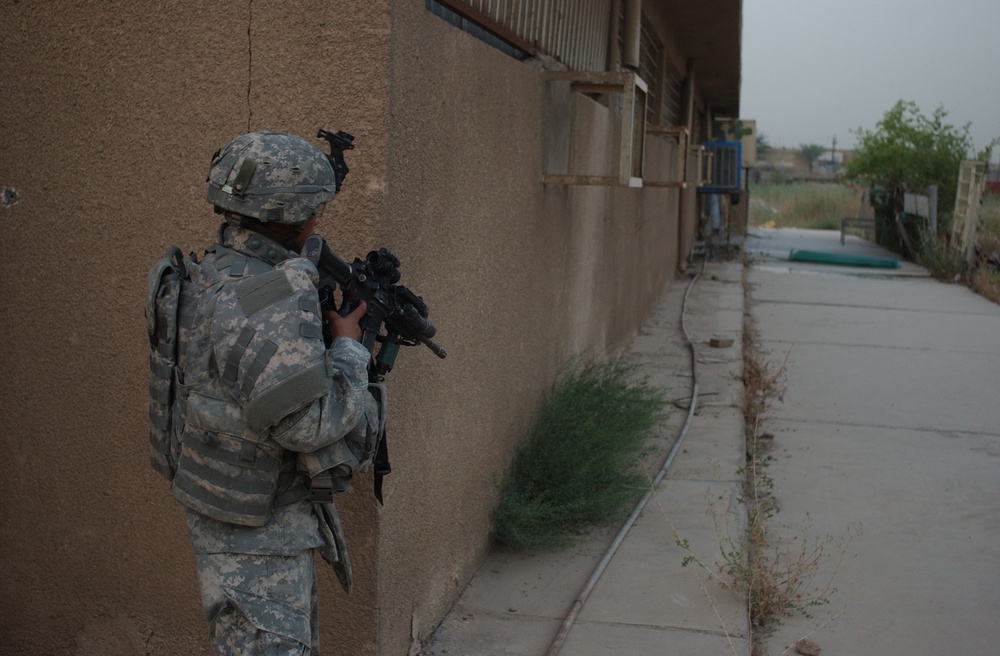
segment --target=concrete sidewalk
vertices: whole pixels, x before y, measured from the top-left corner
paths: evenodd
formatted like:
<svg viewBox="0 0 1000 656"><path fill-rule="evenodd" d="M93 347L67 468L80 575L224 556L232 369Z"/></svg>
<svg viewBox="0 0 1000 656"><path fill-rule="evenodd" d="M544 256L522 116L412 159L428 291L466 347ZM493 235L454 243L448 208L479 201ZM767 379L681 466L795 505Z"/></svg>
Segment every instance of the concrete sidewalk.
<svg viewBox="0 0 1000 656"><path fill-rule="evenodd" d="M825 544L825 557L813 583L822 587L832 578L829 604L812 610L812 616L787 619L766 642L770 655L783 653L804 635L821 646L824 654L919 654L998 653L996 621L1000 614L1000 307L959 285L948 285L923 276L920 268L907 264L895 275L839 267L791 266L776 259L790 243L806 241L816 250L842 252L837 233L801 231L755 231L760 238L747 241L746 250L771 253L751 270L750 305L763 350L771 361L786 364L784 402L775 405L765 429L774 435L770 470L780 508L768 531L775 545ZM848 247L880 250L855 238Z"/></svg>
<svg viewBox="0 0 1000 656"><path fill-rule="evenodd" d="M810 609L811 617L788 617L763 645L768 654L795 653L794 641L807 636L828 654L897 654L996 653L993 620L1000 612L1000 359L1000 308L960 286L941 284L910 263L897 270L861 269L787 262L790 248L890 258L890 254L855 237L841 247L838 232L753 230L744 247L754 255L748 306L744 307L743 266L738 262L708 264L687 298L684 324L697 352L698 408L664 479L609 562L566 637L560 656L750 654L747 608L717 577L725 540L738 538L745 520L738 496L745 456L741 371L744 309L754 318L761 350L784 371L785 393L760 430L774 436L769 469L780 510L770 522L769 536L775 550L824 549L804 592L820 588L827 604ZM553 553L493 553L481 567L422 654L544 656L576 599L619 530L620 522L592 531L568 551ZM646 466L652 480L683 428L692 387L691 359L680 324L687 280L676 280L627 349L654 383L666 388L676 407L664 424ZM733 347L711 348L712 337L733 338Z"/></svg>
<svg viewBox="0 0 1000 656"><path fill-rule="evenodd" d="M744 456L741 373L743 306L742 267L741 263L710 263L687 295L685 324L698 356L699 399L696 413L664 479L609 562L566 637L560 656L672 654L749 654L746 610L737 597L713 580L721 539L739 534L743 509L737 501ZM622 525L621 519L583 536L571 550L552 553L494 553L482 565L429 644L424 646L422 654L542 656L547 653L576 599ZM637 360L651 383L665 388L674 404L658 435L645 467L652 481L685 425L692 388L692 360L680 323L688 279L676 279L629 346L627 356ZM709 343L712 337L733 339L732 347L712 348ZM683 563L689 555L697 558L713 571Z"/></svg>

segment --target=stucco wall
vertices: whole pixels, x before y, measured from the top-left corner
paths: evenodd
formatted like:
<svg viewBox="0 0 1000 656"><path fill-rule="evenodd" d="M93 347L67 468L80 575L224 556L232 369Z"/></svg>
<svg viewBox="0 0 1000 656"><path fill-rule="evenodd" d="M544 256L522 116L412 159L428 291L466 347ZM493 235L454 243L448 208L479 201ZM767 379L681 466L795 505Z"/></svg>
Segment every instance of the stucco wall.
<svg viewBox="0 0 1000 656"><path fill-rule="evenodd" d="M147 356L142 313L146 270L172 243L196 252L211 241L217 221L202 198L210 153L246 129L277 129L311 137L319 126L355 134L348 181L319 228L347 259L383 244L402 259L403 282L424 296L449 357L440 361L423 348L405 350L390 377L390 447L395 472L386 481L384 509L373 503L368 476L340 499L355 566L356 590L348 599L326 569L320 571L322 640L332 653L406 654L412 622L421 634L434 627L488 546L489 517L500 478L560 366L572 355L614 353L625 343L678 264L678 190L544 186L541 175L555 148L564 148L568 166L577 171L614 170L619 120L604 104L545 82L538 71L501 54L428 13L418 0L304 0L250 3L114 2L82 5L67 1L4 4L0 84L0 186L16 188L20 202L0 210L0 303L0 391L5 419L0 448L8 464L0 481L0 646L10 654L207 654L194 569L180 510L147 464L146 421ZM666 179L673 146L653 137L647 140L647 176Z"/></svg>
<svg viewBox="0 0 1000 656"><path fill-rule="evenodd" d="M368 0L297 0L288 2L4 2L0 14L4 34L0 42L0 186L17 189L19 203L0 209L0 303L0 394L4 417L0 446L6 466L0 480L0 650L5 654L208 654L192 558L181 513L147 463L147 360L143 311L146 270L172 244L196 251L212 241L217 220L202 197L210 154L248 127L248 24L252 35L251 129L271 128L312 136L319 127L348 129L358 137L348 187L322 228L352 253L384 236L387 3ZM374 558L357 557L358 591L344 604L331 572L322 572L324 641L331 648L350 636L344 628L356 624L374 652ZM360 495L344 504L358 554L374 551L370 503Z"/></svg>
<svg viewBox="0 0 1000 656"><path fill-rule="evenodd" d="M542 184L543 165L559 159L545 149L565 149L572 171L609 174L616 167L619 123L608 108L561 85L550 89L539 70L502 54L426 11L420 3L401 1L392 4L388 213L388 238L432 307L431 316L450 355L440 362L427 350L405 353L392 377L393 408L390 429L394 468L381 517L379 551L380 654L405 654L413 622L421 635L432 629L469 577L488 544L491 511L508 464L559 369L571 356L613 353L631 336L655 295L676 270L677 190L550 186ZM663 141L650 138L647 174L663 180L674 150Z"/></svg>

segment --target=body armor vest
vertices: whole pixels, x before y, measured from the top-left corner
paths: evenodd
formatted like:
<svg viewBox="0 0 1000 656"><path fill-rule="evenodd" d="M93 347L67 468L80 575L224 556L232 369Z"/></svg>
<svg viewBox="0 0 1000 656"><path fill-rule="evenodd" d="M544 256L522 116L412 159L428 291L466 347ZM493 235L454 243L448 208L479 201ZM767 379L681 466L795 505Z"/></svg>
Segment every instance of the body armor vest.
<svg viewBox="0 0 1000 656"><path fill-rule="evenodd" d="M288 260L276 267L288 255L271 241L258 239L249 241L265 249L266 260L216 245L199 264L193 257L181 259L176 247L150 271L147 319L151 345L150 422L151 461L154 468L171 482L171 494L186 506L215 520L250 526L266 524L279 492L303 483L304 477L296 472L295 453L286 450L270 437L270 427L328 392L330 383L315 287L311 283L306 259Z"/></svg>

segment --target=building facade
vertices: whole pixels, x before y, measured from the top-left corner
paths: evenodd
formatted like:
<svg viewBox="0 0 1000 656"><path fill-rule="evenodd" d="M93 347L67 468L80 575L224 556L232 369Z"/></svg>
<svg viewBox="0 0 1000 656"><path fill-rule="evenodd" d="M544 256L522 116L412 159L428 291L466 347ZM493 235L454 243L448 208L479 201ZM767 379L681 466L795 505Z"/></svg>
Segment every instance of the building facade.
<svg viewBox="0 0 1000 656"><path fill-rule="evenodd" d="M689 254L695 236L700 162L696 145L716 116L739 116L740 0L611 0L519 2L394 0L185 3L178 0L92 3L7 3L0 12L5 27L0 182L5 189L0 224L6 255L0 262L1 398L7 420L0 445L8 465L0 480L1 642L8 654L208 654L193 562L180 509L147 463L146 419L147 369L143 314L146 270L171 244L196 253L212 241L217 221L203 197L210 154L240 133L267 128L312 137L319 127L353 133L356 147L346 155L352 172L319 227L335 251L347 260L386 245L402 260L403 283L423 295L449 358L440 361L424 348L403 351L389 377L392 472L385 482L385 506L375 503L367 476L339 499L355 566L355 592L345 597L330 571L320 570L322 643L333 653L405 655L412 637L432 632L489 548L490 514L508 464L563 363L573 356L604 357L618 353Z"/></svg>

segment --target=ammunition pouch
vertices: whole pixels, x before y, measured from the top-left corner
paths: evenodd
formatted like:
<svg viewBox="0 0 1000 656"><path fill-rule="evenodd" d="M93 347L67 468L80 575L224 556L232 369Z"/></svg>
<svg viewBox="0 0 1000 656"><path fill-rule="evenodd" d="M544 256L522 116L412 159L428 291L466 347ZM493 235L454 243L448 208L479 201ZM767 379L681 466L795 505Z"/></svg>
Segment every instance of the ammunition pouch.
<svg viewBox="0 0 1000 656"><path fill-rule="evenodd" d="M170 492L178 501L204 515L220 521L249 526L263 526L270 517L282 470L293 470L295 454L252 434L241 419L238 406L231 400L192 390L188 393L184 429L181 439L183 447Z"/></svg>

